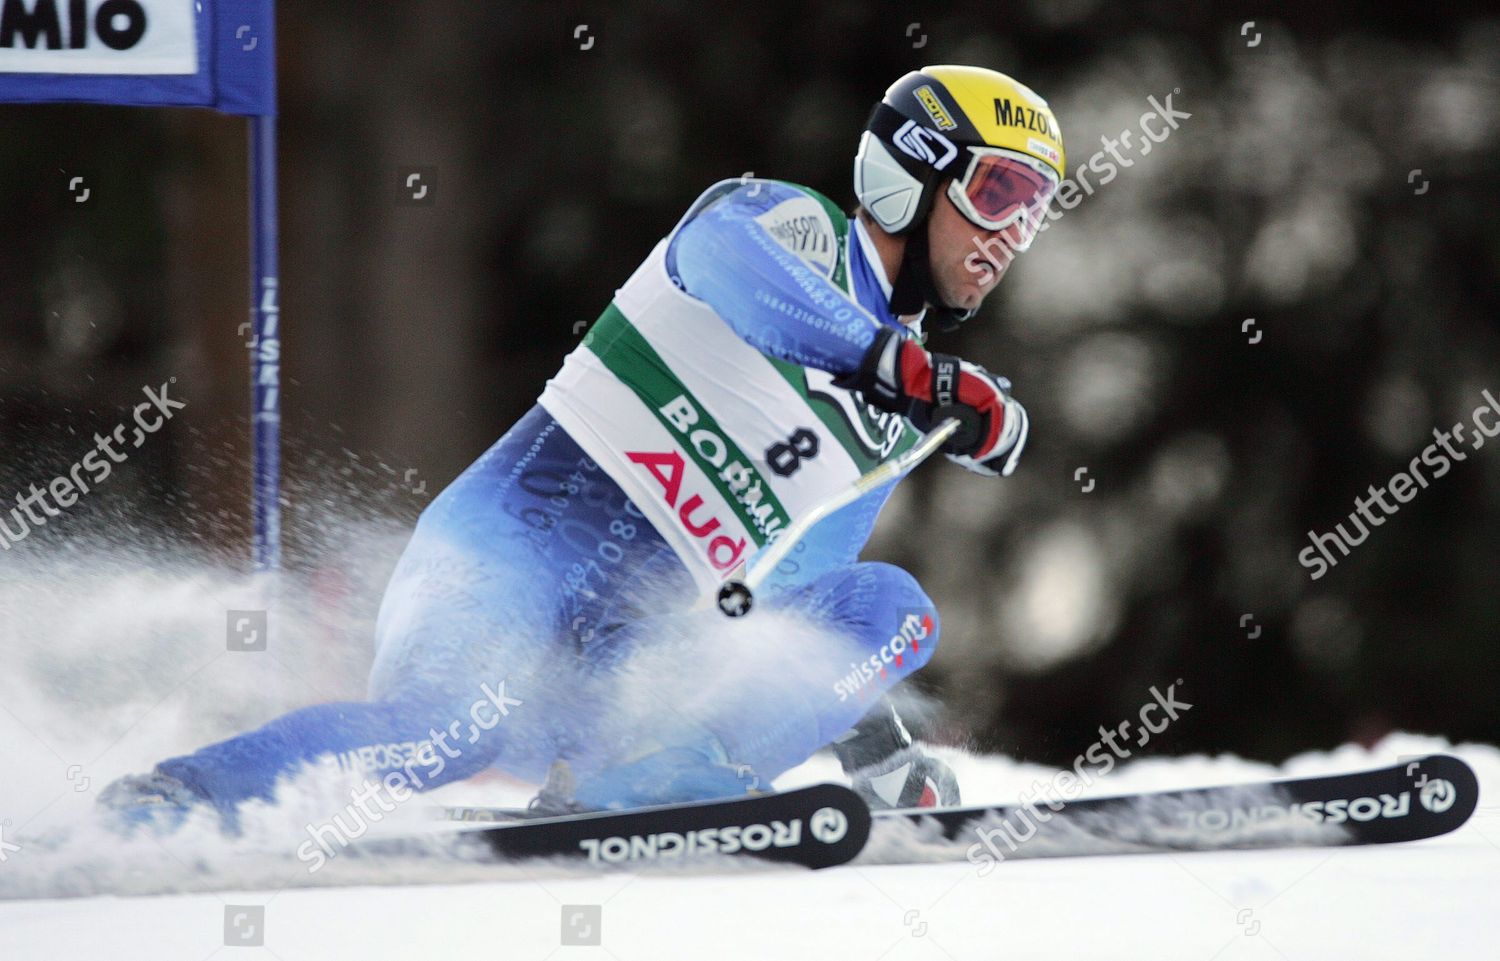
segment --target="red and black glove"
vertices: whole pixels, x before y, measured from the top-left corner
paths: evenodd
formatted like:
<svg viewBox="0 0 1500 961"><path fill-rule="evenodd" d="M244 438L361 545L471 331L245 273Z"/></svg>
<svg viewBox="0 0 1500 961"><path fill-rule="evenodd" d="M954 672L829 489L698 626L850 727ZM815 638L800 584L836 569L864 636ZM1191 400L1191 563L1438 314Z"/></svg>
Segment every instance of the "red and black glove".
<svg viewBox="0 0 1500 961"><path fill-rule="evenodd" d="M917 428L927 432L949 418L956 418L961 425L942 449L954 460L974 472L993 476L1012 473L1027 439L1029 423L1023 406L1009 396L1010 382L956 356L930 353L892 327L883 327L866 353L858 370L839 379L838 384L858 390L869 405L906 415Z"/></svg>

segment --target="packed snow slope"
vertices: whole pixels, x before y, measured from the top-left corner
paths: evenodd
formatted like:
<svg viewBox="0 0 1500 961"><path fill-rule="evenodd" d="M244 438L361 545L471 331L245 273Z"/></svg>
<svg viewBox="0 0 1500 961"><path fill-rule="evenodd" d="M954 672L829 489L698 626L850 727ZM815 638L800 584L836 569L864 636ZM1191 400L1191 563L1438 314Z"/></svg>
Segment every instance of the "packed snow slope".
<svg viewBox="0 0 1500 961"><path fill-rule="evenodd" d="M279 961L541 961L552 958L898 961L902 959L1183 959L1187 961L1497 958L1500 950L1500 749L1486 745L1451 745L1439 738L1396 733L1369 750L1354 746L1292 758L1278 769L1225 756L1134 760L1095 780L1092 796L1384 767L1406 756L1445 751L1465 757L1481 778L1480 808L1463 830L1428 842L1374 847L1007 861L984 873L968 863L856 864L819 873L740 862L638 875L548 864L493 865L455 859L436 841L430 855L388 859L341 856L312 873L286 843L345 799L309 783L288 784L279 807L248 812L246 838L231 843L200 823L168 839L122 842L99 827L92 801L111 779L311 702L361 697L369 661L369 617L406 531L388 523L345 535L349 525L329 525L328 563L298 569L275 591L280 620L267 648L256 654L226 650L226 612L265 607L265 587L197 558L161 550L115 551L89 544L55 556L0 557L0 951L0 961L206 961L210 958ZM1054 772L1002 758L948 752L969 803L1013 801ZM451 786L406 805L400 814L415 819L428 803L508 804L524 800L531 787L492 779ZM838 777L836 764L822 756L778 779L780 788Z"/></svg>
<svg viewBox="0 0 1500 961"><path fill-rule="evenodd" d="M441 862L419 876L366 877L360 886L301 888L299 876L219 893L0 901L0 958L18 961L203 961L211 957L292 961L601 958L641 961L836 957L845 961L1038 958L1212 961L1330 959L1493 958L1500 929L1500 809L1489 801L1500 791L1500 749L1479 745L1449 746L1439 739L1395 734L1371 750L1354 747L1296 757L1278 769L1227 757L1146 760L1122 766L1098 784L1100 794L1375 767L1405 755L1445 751L1466 758L1481 777L1481 806L1469 824L1451 836L1413 844L1355 848L1123 856L1005 862L984 876L971 864L855 865L820 872L775 868L633 874L505 867L489 882L472 865L450 866L461 883L441 883ZM996 758L952 755L970 798L1011 798L1051 771ZM0 866L6 897L28 897L11 883L25 874L24 849ZM782 786L831 776L831 764L820 759L786 776Z"/></svg>

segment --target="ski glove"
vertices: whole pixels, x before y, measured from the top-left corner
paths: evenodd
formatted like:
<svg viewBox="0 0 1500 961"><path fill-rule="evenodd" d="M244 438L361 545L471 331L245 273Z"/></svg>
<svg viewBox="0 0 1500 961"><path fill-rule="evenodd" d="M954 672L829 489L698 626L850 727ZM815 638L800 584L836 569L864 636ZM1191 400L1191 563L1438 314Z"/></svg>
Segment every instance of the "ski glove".
<svg viewBox="0 0 1500 961"><path fill-rule="evenodd" d="M950 355L930 353L892 327L882 327L865 354L858 370L835 381L842 386L858 390L866 402L880 409L903 414L919 429L927 432L949 418L957 418L961 425L942 449L954 461L972 471L989 476L1007 476L1014 470L1028 435L1028 417L1022 405L1009 396L1010 383L979 366Z"/></svg>

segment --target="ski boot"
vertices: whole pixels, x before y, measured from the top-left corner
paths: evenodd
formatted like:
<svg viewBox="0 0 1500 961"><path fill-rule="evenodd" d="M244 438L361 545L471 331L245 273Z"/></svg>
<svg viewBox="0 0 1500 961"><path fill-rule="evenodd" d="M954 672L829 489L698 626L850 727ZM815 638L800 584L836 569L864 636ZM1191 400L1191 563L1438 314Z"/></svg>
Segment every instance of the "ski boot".
<svg viewBox="0 0 1500 961"><path fill-rule="evenodd" d="M539 792L527 805L526 816L530 818L556 817L584 813L588 810L574 798L576 787L576 779L567 760L558 759L554 761L549 769L546 780Z"/></svg>
<svg viewBox="0 0 1500 961"><path fill-rule="evenodd" d="M959 786L951 769L943 762L929 755L915 745L889 700L883 698L856 726L835 741L832 749L852 783L853 790L863 798L871 810L956 806L961 803Z"/></svg>

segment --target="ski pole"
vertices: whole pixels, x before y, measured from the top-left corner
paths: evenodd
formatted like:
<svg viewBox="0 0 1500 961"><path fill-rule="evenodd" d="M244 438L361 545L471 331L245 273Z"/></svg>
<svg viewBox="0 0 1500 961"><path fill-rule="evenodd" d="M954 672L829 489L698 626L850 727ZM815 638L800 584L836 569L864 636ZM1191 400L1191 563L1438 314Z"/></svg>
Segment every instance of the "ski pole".
<svg viewBox="0 0 1500 961"><path fill-rule="evenodd" d="M730 617L739 617L749 612L753 606L754 592L810 529L829 514L854 501L866 493L912 470L939 448L961 425L956 418L948 418L910 449L899 456L878 465L857 479L848 487L832 495L809 510L785 529L784 533L755 559L755 564L742 577L728 579L718 590L717 604L721 612Z"/></svg>

